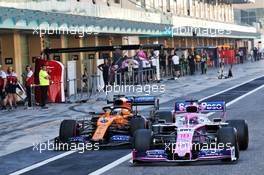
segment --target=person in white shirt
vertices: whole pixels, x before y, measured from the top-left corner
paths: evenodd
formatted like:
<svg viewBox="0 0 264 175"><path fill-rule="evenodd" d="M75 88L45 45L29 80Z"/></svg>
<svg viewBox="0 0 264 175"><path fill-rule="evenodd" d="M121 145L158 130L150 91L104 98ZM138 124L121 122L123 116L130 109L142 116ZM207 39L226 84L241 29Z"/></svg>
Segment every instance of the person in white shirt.
<svg viewBox="0 0 264 175"><path fill-rule="evenodd" d="M127 77L129 82L131 82L131 80L133 73L134 60L130 57L129 57L126 62L127 62Z"/></svg>
<svg viewBox="0 0 264 175"><path fill-rule="evenodd" d="M30 65L27 65L25 69L26 73L25 71L26 76L25 79L26 77L25 81L26 93L27 97L26 99L28 103L29 104L27 104L29 108L32 106L31 93L32 93L31 91L31 87L34 83L34 74L32 70Z"/></svg>
<svg viewBox="0 0 264 175"><path fill-rule="evenodd" d="M143 72L144 78L145 81L149 81L149 71L151 67L151 66L150 62L146 59L142 60L143 71L145 72Z"/></svg>
<svg viewBox="0 0 264 175"><path fill-rule="evenodd" d="M173 74L174 74L174 78L175 80L179 78L180 74L180 62L179 57L175 51L174 57L173 55L172 60L174 69Z"/></svg>
<svg viewBox="0 0 264 175"><path fill-rule="evenodd" d="M251 49L250 54L250 58L251 62L254 62L254 57L253 56L254 54L253 49Z"/></svg>
<svg viewBox="0 0 264 175"><path fill-rule="evenodd" d="M151 78L154 80L157 80L157 68L158 60L156 56L154 54L151 58L151 62L152 72Z"/></svg>
<svg viewBox="0 0 264 175"><path fill-rule="evenodd" d="M132 81L136 84L138 84L139 76L138 78L139 72L138 74L139 70L139 64L140 66L139 61L140 61L139 58L135 57L133 59L133 64L132 69L133 67L134 81Z"/></svg>
<svg viewBox="0 0 264 175"><path fill-rule="evenodd" d="M12 66L8 67L7 72L7 85L6 89L7 95L7 100L9 104L11 111L13 108L13 104L16 109L17 105L16 100L17 102L16 96L17 98L16 90L18 86L18 80L17 75L14 70Z"/></svg>
<svg viewBox="0 0 264 175"><path fill-rule="evenodd" d="M243 61L244 57L244 53L241 49L239 52L240 59L240 63L242 63L243 65L244 59Z"/></svg>
<svg viewBox="0 0 264 175"><path fill-rule="evenodd" d="M2 105L1 110L2 110L6 109L5 104L5 102L4 102L6 98L6 91L7 77L6 73L1 69L2 65L0 65L0 105Z"/></svg>

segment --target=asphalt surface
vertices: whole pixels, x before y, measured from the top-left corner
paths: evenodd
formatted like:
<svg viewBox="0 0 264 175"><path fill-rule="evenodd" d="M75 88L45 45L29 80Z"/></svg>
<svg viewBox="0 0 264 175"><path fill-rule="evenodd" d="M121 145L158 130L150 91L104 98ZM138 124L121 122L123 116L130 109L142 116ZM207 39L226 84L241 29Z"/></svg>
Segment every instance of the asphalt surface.
<svg viewBox="0 0 264 175"><path fill-rule="evenodd" d="M249 125L250 141L249 150L241 152L241 156L239 161L236 165L220 164L217 162L211 162L183 165L157 165L133 166L127 161L108 171L104 174L142 174L146 175L159 174L178 174L182 175L187 174L222 174L234 175L249 174L263 174L264 166L264 155L262 145L264 142L264 133L262 124L264 123L264 118L262 117L264 110L263 100L264 98L264 89L260 89L260 90L230 106L227 111L227 115L232 119L246 119ZM110 149L98 151L87 151L83 153L74 153L27 172L26 174L38 175L45 174L60 174L60 173L72 175L73 174L77 175L88 174L126 155L130 152L130 148L113 149L115 150ZM1 174L7 174L55 156L63 153L64 152L46 151L40 154L41 153L31 150L34 148L30 147L7 155L0 158L0 166ZM210 98L209 100L225 100L228 102L264 84L264 78L261 78L254 81L218 95ZM215 91L216 87L203 91L198 94L191 94L186 96L199 99L208 95L208 92ZM173 108L174 100L172 100L161 105L161 106L166 108L170 107ZM187 98L187 97L183 97L176 100L181 100Z"/></svg>

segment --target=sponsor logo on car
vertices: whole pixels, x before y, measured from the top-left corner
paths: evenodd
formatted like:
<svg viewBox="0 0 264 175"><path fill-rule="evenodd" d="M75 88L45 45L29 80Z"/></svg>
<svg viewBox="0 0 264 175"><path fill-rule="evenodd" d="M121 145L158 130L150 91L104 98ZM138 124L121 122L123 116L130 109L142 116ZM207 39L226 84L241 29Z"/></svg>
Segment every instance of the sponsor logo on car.
<svg viewBox="0 0 264 175"><path fill-rule="evenodd" d="M101 123L107 123L109 121L105 118L104 117L101 121Z"/></svg>
<svg viewBox="0 0 264 175"><path fill-rule="evenodd" d="M147 157L158 158L167 158L167 153L163 150L148 150L150 151L146 151L146 153Z"/></svg>
<svg viewBox="0 0 264 175"><path fill-rule="evenodd" d="M129 141L129 138L131 137L124 135L115 135L111 137L111 141Z"/></svg>

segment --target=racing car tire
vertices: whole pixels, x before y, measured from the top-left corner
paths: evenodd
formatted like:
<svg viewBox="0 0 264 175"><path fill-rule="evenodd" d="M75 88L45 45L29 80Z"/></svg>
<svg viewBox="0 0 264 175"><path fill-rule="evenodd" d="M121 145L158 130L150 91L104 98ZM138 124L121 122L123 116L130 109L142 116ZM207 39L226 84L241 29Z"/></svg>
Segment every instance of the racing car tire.
<svg viewBox="0 0 264 175"><path fill-rule="evenodd" d="M237 161L239 158L239 148L237 136L237 131L232 127L222 127L224 128L220 128L217 133L217 145L219 146L220 143L225 145L224 149L225 148L229 148L225 146L228 144L231 144L232 148L234 145L235 150L235 154L236 160L233 162L237 162ZM224 159L223 161L232 161L229 157L228 159Z"/></svg>
<svg viewBox="0 0 264 175"><path fill-rule="evenodd" d="M226 122L230 125L227 125L234 128L237 130L238 139L238 142L240 150L246 150L248 147L249 140L248 125L246 121L244 120L230 120Z"/></svg>
<svg viewBox="0 0 264 175"><path fill-rule="evenodd" d="M60 126L59 139L61 142L66 143L67 143L69 138L74 137L76 136L77 130L77 124L76 120L63 120Z"/></svg>
<svg viewBox="0 0 264 175"><path fill-rule="evenodd" d="M139 129L145 129L146 127L146 123L144 118L140 117L135 117L137 118L132 118L130 122L130 132L132 136L134 135L135 131L137 131Z"/></svg>
<svg viewBox="0 0 264 175"><path fill-rule="evenodd" d="M155 114L155 116L159 119L165 120L167 124L168 123L173 123L173 117L171 111L156 111Z"/></svg>
<svg viewBox="0 0 264 175"><path fill-rule="evenodd" d="M150 149L152 136L151 135L151 130L147 129L140 129L136 131L135 131L134 135L133 142L132 144L134 149L139 152L144 152Z"/></svg>

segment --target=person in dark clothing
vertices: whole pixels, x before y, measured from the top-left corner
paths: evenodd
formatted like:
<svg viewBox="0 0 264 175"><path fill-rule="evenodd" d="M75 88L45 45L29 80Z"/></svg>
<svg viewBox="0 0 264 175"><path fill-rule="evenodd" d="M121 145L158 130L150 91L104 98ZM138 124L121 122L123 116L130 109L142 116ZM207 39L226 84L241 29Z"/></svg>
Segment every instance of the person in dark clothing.
<svg viewBox="0 0 264 175"><path fill-rule="evenodd" d="M109 82L109 77L110 65L108 60L106 59L105 59L103 64L99 65L98 68L98 69L102 71L103 75L104 86L104 90L106 90L106 88Z"/></svg>
<svg viewBox="0 0 264 175"><path fill-rule="evenodd" d="M160 57L159 61L160 67L161 76L167 75L166 74L166 55L165 57L164 53L162 53L158 56Z"/></svg>
<svg viewBox="0 0 264 175"><path fill-rule="evenodd" d="M31 86L34 82L34 74L32 70L31 71L31 67L32 66L28 65L26 67L26 77L25 82L26 92L27 98L26 98L28 102L28 107L31 107L32 106L31 97Z"/></svg>
<svg viewBox="0 0 264 175"><path fill-rule="evenodd" d="M255 61L257 61L258 49L255 47L253 51L254 62Z"/></svg>
<svg viewBox="0 0 264 175"><path fill-rule="evenodd" d="M128 69L128 61L129 59L127 55L126 54L122 60L120 72L121 72L121 82L124 83L125 83L127 75Z"/></svg>
<svg viewBox="0 0 264 175"><path fill-rule="evenodd" d="M1 69L2 67L2 65L0 65L0 105L2 105L1 110L5 110L6 108L6 98L7 100L6 96L7 96L6 92L7 76L5 72Z"/></svg>
<svg viewBox="0 0 264 175"><path fill-rule="evenodd" d="M167 68L164 69L167 69L166 74L167 75L171 75L169 76L173 75L173 61L172 60L173 54L172 54L168 56L168 63ZM166 61L165 64L166 66Z"/></svg>
<svg viewBox="0 0 264 175"><path fill-rule="evenodd" d="M17 106L16 91L17 86L18 88L18 80L17 75L12 67L8 67L7 72L7 83L6 85L7 99L10 106L10 109L13 109L13 105L16 109Z"/></svg>
<svg viewBox="0 0 264 175"><path fill-rule="evenodd" d="M89 76L87 68L85 66L84 71L84 72L82 76L82 80L84 84L84 87L88 87L88 84Z"/></svg>
<svg viewBox="0 0 264 175"><path fill-rule="evenodd" d="M244 60L244 54L243 50L240 50L239 53L240 59L240 63L243 64Z"/></svg>
<svg viewBox="0 0 264 175"><path fill-rule="evenodd" d="M195 56L193 52L189 52L188 59L190 71L190 75L194 75L195 71Z"/></svg>
<svg viewBox="0 0 264 175"><path fill-rule="evenodd" d="M201 63L201 72L202 70L201 74L206 74L207 72L207 66L208 56L206 50L204 50L202 54Z"/></svg>

